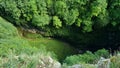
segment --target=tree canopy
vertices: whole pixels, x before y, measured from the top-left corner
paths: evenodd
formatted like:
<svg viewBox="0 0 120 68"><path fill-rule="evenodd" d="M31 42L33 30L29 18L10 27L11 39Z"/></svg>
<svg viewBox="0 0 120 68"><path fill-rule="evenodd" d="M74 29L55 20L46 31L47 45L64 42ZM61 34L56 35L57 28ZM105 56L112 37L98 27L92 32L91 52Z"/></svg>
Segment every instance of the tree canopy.
<svg viewBox="0 0 120 68"><path fill-rule="evenodd" d="M39 27L51 26L55 28L67 26L74 26L80 28L81 28L82 31L89 32L99 27L103 27L110 23L113 25L118 24L119 22L120 17L119 10L120 10L119 3L120 1L118 0L109 0L111 1L105 0L70 0L24 0L26 1L20 0L1 0L0 3L0 15L7 19L13 23L18 24L16 25L21 25L30 24ZM57 21L55 24L55 20L58 21L60 22L58 23ZM62 25L63 24L65 25Z"/></svg>

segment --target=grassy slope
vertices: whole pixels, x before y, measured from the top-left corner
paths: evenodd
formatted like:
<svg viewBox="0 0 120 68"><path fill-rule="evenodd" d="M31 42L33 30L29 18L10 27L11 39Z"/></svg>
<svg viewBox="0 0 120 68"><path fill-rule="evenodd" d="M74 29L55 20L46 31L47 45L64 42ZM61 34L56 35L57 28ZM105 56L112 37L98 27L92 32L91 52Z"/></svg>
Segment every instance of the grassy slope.
<svg viewBox="0 0 120 68"><path fill-rule="evenodd" d="M18 53L16 54L24 53L28 52L29 53L35 52L36 49L41 49L46 48L48 52L49 51L53 51L56 54L58 59L61 60L65 58L67 56L73 54L75 49L70 46L69 45L69 44L53 39L41 37L39 34L28 33L28 32L24 35L26 36L21 36L22 31L21 33L20 29L18 33L18 31L14 26L5 20L0 17L0 55L3 56L4 56L4 53L7 52L6 56L9 53L8 50L16 50L14 51ZM44 51L43 49L42 51Z"/></svg>

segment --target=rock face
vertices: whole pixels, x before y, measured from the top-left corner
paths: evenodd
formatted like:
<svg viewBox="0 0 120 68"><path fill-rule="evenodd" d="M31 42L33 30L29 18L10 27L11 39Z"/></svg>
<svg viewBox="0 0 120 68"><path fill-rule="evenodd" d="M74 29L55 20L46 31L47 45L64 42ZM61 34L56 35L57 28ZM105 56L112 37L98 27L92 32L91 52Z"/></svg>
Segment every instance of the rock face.
<svg viewBox="0 0 120 68"><path fill-rule="evenodd" d="M44 56L39 59L40 65L38 68L61 68L61 64L58 62L54 60L49 56L44 57L46 56Z"/></svg>
<svg viewBox="0 0 120 68"><path fill-rule="evenodd" d="M82 68L82 66L78 64L74 65L69 68Z"/></svg>
<svg viewBox="0 0 120 68"><path fill-rule="evenodd" d="M70 66L62 67L65 68L96 68L96 65L92 64L88 64L80 63L82 64L77 64Z"/></svg>
<svg viewBox="0 0 120 68"><path fill-rule="evenodd" d="M101 58L98 62L97 64L97 68L110 68L110 59L106 59L102 57Z"/></svg>

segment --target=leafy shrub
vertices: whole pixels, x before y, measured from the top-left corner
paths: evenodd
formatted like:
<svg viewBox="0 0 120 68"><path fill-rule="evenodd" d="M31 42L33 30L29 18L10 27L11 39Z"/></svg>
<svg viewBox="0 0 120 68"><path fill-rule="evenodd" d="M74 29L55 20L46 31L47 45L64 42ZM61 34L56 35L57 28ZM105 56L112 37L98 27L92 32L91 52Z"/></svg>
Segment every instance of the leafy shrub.
<svg viewBox="0 0 120 68"><path fill-rule="evenodd" d="M109 12L109 13L110 18L111 16L110 21L113 26L117 26L119 23L120 16L120 12L117 11L120 11L120 3L119 5L120 1L118 0L111 0L107 2L109 2L109 6L108 4L109 8L108 6L109 10L108 8Z"/></svg>
<svg viewBox="0 0 120 68"><path fill-rule="evenodd" d="M50 20L49 16L47 15L34 15L34 16L32 20L32 24L34 24L36 26L41 27L49 24Z"/></svg>
<svg viewBox="0 0 120 68"><path fill-rule="evenodd" d="M99 50L97 52L93 53L89 51L85 52L87 53L76 55L70 56L65 59L64 63L68 64L69 65L77 64L84 63L97 63L97 62L100 58L101 57L108 57L109 56L109 52L107 50L103 49Z"/></svg>
<svg viewBox="0 0 120 68"><path fill-rule="evenodd" d="M62 27L62 23L58 17L56 16L54 16L53 19L53 26L55 26L57 28Z"/></svg>
<svg viewBox="0 0 120 68"><path fill-rule="evenodd" d="M86 52L86 53L79 55L74 55L66 58L64 62L68 64L69 65L77 64L84 63L94 63L92 62L96 60L96 56L92 53L89 51Z"/></svg>
<svg viewBox="0 0 120 68"><path fill-rule="evenodd" d="M99 50L94 53L96 56L101 57L108 58L110 55L109 51L104 49L101 49Z"/></svg>

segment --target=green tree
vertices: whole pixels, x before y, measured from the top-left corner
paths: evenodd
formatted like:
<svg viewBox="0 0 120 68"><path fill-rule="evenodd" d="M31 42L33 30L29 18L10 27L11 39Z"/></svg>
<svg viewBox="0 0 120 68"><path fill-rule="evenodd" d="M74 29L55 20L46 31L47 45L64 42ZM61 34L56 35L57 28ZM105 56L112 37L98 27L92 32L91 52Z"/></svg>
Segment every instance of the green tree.
<svg viewBox="0 0 120 68"><path fill-rule="evenodd" d="M109 7L108 8L110 17L110 21L113 26L115 26L119 24L120 22L119 23L120 15L120 11L119 13L120 9L120 0L112 0L108 1L109 6L108 4Z"/></svg>
<svg viewBox="0 0 120 68"><path fill-rule="evenodd" d="M34 15L33 19L32 20L32 24L36 26L41 27L48 25L49 25L50 21L50 17L48 15L44 14L45 15Z"/></svg>
<svg viewBox="0 0 120 68"><path fill-rule="evenodd" d="M62 23L58 17L56 16L54 16L53 19L53 27L54 25L57 29L58 28L62 27Z"/></svg>
<svg viewBox="0 0 120 68"><path fill-rule="evenodd" d="M72 9L65 14L64 15L64 19L67 25L71 25L74 24L79 15L79 13L77 9Z"/></svg>
<svg viewBox="0 0 120 68"><path fill-rule="evenodd" d="M65 2L63 1L55 1L55 4L53 4L54 8L54 14L60 17L61 18L62 18L64 14L65 14L67 10L67 6Z"/></svg>

